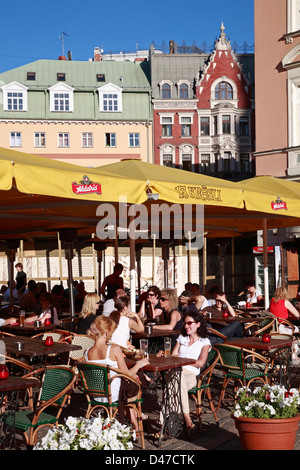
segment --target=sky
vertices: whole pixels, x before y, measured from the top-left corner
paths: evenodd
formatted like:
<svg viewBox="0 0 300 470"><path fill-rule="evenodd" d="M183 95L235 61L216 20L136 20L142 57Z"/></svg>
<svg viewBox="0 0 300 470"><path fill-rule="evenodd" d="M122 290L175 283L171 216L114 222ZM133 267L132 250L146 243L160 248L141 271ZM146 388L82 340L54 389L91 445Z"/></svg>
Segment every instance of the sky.
<svg viewBox="0 0 300 470"><path fill-rule="evenodd" d="M226 36L234 43L241 45L245 42L252 47L254 43L254 0L200 0L184 3L167 0L152 0L148 2L139 0L116 0L112 1L78 0L32 0L28 3L23 0L15 0L11 2L3 2L1 9L0 46L0 73L40 59L57 59L62 53L62 35L64 39L64 52L72 51L72 60L85 61L92 57L95 46L103 48L104 53L136 50L138 44L138 49L148 49L153 42L157 45L173 40L179 45L191 45L195 42L200 47L204 41L211 46L219 36L221 23L224 23Z"/></svg>

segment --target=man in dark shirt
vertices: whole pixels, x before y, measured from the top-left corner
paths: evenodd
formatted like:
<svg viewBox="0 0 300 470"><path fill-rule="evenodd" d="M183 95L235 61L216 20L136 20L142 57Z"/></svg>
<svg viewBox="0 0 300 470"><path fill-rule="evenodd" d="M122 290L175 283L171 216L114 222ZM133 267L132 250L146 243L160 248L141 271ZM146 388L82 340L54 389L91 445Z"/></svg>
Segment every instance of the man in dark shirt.
<svg viewBox="0 0 300 470"><path fill-rule="evenodd" d="M226 323L226 319L220 321L219 319L222 315L223 311L225 305L228 312L229 316L233 317L237 316L236 315L235 311L229 303L224 292L219 292L215 298L216 304L212 306L205 307L201 312L205 317L207 321L207 326L214 329L218 331L227 337L228 340L234 337L243 338L243 329L241 323L238 321L233 321L228 324ZM215 335L209 335L211 344L223 342L223 339ZM213 320L218 317L218 322Z"/></svg>

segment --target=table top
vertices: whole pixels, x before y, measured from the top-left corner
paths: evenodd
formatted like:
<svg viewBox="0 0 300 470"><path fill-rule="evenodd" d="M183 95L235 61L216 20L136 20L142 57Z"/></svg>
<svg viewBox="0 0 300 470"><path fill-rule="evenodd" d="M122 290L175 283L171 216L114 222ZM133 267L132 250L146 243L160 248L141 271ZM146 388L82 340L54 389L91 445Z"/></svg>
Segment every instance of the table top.
<svg viewBox="0 0 300 470"><path fill-rule="evenodd" d="M6 379L5 379L0 380L0 393L11 391L26 389L31 387L36 386L40 383L40 381L34 378L27 378L16 376L10 376Z"/></svg>
<svg viewBox="0 0 300 470"><path fill-rule="evenodd" d="M0 330L6 331L13 334L21 334L19 335L25 334L29 332L35 332L37 333L51 330L55 328L60 328L58 325L52 324L48 326L45 325L37 326L36 327L34 323L26 323L24 324L26 325L22 326L20 324L16 324L3 326Z"/></svg>
<svg viewBox="0 0 300 470"><path fill-rule="evenodd" d="M196 361L193 359L184 358L176 357L157 357L151 354L149 356L149 364L141 370L147 371L158 372L171 369L181 368L182 366L194 364ZM140 359L140 357L136 359L128 358L125 359L128 366L129 367L133 366L136 361Z"/></svg>
<svg viewBox="0 0 300 470"><path fill-rule="evenodd" d="M232 338L231 340L227 340L224 344L225 345L242 347L243 348L248 349L269 350L283 348L287 347L291 347L293 340L291 339L285 339L271 338L271 341L268 343L263 342L261 337L250 337L248 338L244 337L242 338Z"/></svg>
<svg viewBox="0 0 300 470"><path fill-rule="evenodd" d="M81 349L81 346L77 345L72 345L68 343L63 343L55 342L50 346L45 345L45 341L44 341L39 338L33 338L22 336L16 336L12 337L4 337L1 341L5 342L6 352L11 353L18 354L23 356L32 357L46 356L50 354L56 354L67 353L73 350ZM23 345L21 350L17 350L16 343L20 341Z"/></svg>
<svg viewBox="0 0 300 470"><path fill-rule="evenodd" d="M131 336L135 339L144 338L150 338L165 337L179 335L181 332L181 330L168 330L158 329L154 329L153 328L152 333L149 334L145 332L138 333L134 332Z"/></svg>
<svg viewBox="0 0 300 470"><path fill-rule="evenodd" d="M205 317L207 322L210 323L220 323L225 324L229 322L238 321L242 323L252 323L253 321L260 322L272 317L266 317L268 316L262 317L255 317L251 318L247 317L243 317L235 316L236 317L230 316L225 318L221 316L217 317L218 316L215 316L211 318Z"/></svg>

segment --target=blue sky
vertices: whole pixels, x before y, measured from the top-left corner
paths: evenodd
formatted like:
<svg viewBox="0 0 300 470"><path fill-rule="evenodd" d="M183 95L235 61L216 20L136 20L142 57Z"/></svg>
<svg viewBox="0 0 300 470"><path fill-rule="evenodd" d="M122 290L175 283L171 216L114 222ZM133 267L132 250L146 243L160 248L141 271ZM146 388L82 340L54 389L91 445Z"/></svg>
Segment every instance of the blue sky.
<svg viewBox="0 0 300 470"><path fill-rule="evenodd" d="M192 2L176 2L169 0L152 0L148 2L139 0L116 0L107 2L90 0L81 1L77 0L43 0L26 2L22 0L16 0L12 2L4 2L1 7L0 50L0 73L39 59L57 59L62 53L62 42L59 38L63 31L69 35L65 37L65 55L68 50L72 51L73 60L87 60L92 57L95 46L103 47L104 52L127 50L135 50L137 42L139 49L148 49L152 42L159 44L173 40L180 46L184 41L189 46L195 41L200 46L204 41L210 46L219 35L221 22L223 21L227 37L241 45L246 41L250 45L254 45L254 0L199 0Z"/></svg>

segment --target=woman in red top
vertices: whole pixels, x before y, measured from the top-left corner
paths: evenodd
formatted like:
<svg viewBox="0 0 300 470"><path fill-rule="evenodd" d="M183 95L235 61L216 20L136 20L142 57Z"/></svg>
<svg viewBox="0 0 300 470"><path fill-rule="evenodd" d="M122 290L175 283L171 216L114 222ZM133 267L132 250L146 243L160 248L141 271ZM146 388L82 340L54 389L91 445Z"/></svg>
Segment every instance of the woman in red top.
<svg viewBox="0 0 300 470"><path fill-rule="evenodd" d="M288 319L289 315L296 318L299 318L299 313L289 300L288 291L280 285L275 291L274 296L271 300L269 308L270 312L280 319Z"/></svg>

